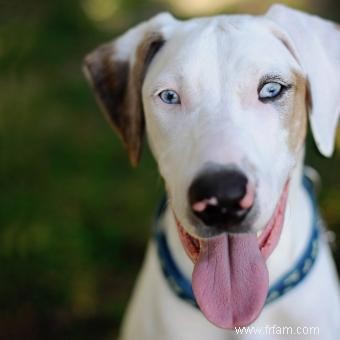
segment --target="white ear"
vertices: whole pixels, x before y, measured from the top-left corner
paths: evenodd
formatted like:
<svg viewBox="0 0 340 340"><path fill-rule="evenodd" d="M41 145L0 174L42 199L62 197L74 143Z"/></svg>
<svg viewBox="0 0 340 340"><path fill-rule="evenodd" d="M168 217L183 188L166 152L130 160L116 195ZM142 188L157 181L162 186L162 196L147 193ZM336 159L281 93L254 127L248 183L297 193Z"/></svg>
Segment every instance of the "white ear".
<svg viewBox="0 0 340 340"><path fill-rule="evenodd" d="M141 96L141 89L147 69L153 58L167 40L172 32L177 22L169 13L162 13L149 20L134 27L118 38L97 48L86 56L84 60L84 72L93 89L100 107L105 114L109 122L121 138L128 152L132 164L137 165L140 157L144 132L144 121L143 108Z"/></svg>
<svg viewBox="0 0 340 340"><path fill-rule="evenodd" d="M294 49L297 53L297 57L300 64L306 73L308 82L311 105L309 112L311 126L315 141L320 152L325 156L329 157L333 154L335 136L339 118L340 108L340 26L332 22L287 7L282 5L273 5L266 14L266 17L270 19L283 29L290 38Z"/></svg>

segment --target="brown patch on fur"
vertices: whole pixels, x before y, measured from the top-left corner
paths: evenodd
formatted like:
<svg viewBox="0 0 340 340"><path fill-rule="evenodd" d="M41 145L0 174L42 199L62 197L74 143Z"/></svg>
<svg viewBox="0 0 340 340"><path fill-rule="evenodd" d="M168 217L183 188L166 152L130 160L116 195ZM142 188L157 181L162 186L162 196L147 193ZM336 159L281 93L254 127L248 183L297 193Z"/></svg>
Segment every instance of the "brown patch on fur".
<svg viewBox="0 0 340 340"><path fill-rule="evenodd" d="M294 94L294 98L292 99L291 106L289 109L289 113L288 118L285 125L288 131L288 146L292 152L296 152L302 145L304 141L306 135L307 127L307 112L308 102L307 85L306 80L303 76L296 72L294 72L294 79L295 77L294 85L295 89Z"/></svg>
<svg viewBox="0 0 340 340"><path fill-rule="evenodd" d="M340 31L340 24L335 24L335 29Z"/></svg>
<svg viewBox="0 0 340 340"><path fill-rule="evenodd" d="M142 101L141 90L146 71L153 57L163 44L164 40L160 34L147 34L136 49L135 65L129 65L128 61L114 59L115 55L114 44L110 43L101 46L86 57L84 62L85 72L91 83L95 93L98 102L112 126L121 138L129 154L130 161L133 165L137 165L140 158L144 133L144 117Z"/></svg>

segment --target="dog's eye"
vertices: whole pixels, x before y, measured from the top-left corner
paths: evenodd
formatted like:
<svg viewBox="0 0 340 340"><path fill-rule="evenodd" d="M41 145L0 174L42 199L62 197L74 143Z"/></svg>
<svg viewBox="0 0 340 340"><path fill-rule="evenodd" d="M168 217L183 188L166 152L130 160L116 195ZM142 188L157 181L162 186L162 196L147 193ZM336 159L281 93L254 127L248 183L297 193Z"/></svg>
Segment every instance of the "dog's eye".
<svg viewBox="0 0 340 340"><path fill-rule="evenodd" d="M284 86L279 83L275 82L270 82L263 85L259 92L259 99L272 99L278 96L282 91L284 87Z"/></svg>
<svg viewBox="0 0 340 340"><path fill-rule="evenodd" d="M169 104L180 104L181 102L179 95L173 90L163 90L159 95L159 96L164 103Z"/></svg>

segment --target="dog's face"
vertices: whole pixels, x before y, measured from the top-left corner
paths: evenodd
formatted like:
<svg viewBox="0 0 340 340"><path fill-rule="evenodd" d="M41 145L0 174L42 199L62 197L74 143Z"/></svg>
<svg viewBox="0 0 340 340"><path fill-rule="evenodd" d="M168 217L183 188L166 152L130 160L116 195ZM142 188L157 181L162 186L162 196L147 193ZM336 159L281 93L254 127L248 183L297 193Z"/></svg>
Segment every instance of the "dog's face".
<svg viewBox="0 0 340 340"><path fill-rule="evenodd" d="M327 157L332 154L340 109L340 83L338 79L340 68L340 30L334 23L280 6L273 6L264 17L236 16L225 16L178 21L168 14L162 14L134 28L113 42L102 46L85 58L85 71L92 84L98 100L109 120L122 138L133 164L138 164L145 124L150 145L166 185L170 203L184 248L195 264L192 283L196 299L205 316L216 325L226 328L247 325L257 317L263 306L268 290L268 275L265 263L278 242L282 226L291 176L294 168L302 160L308 113L315 141L321 153Z"/></svg>
<svg viewBox="0 0 340 340"><path fill-rule="evenodd" d="M244 231L248 228L257 231L264 227L272 214L301 149L306 129L306 78L294 54L266 20L246 17L222 17L198 19L180 24L171 37L154 58L145 78L142 92L148 139L166 184L172 207L179 221L191 234L199 236L211 236L218 233L219 229L206 225L192 214L188 194L189 188L196 176L213 168L235 168L245 174L255 191L255 201L252 210L237 228Z"/></svg>

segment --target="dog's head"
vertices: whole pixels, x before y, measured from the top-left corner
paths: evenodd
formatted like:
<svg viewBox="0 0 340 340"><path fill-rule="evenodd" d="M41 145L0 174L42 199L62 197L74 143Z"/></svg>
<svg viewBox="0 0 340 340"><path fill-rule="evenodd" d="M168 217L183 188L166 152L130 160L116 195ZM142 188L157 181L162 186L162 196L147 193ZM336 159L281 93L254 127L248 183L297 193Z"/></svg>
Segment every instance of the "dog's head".
<svg viewBox="0 0 340 340"><path fill-rule="evenodd" d="M165 182L171 206L177 222L180 236L187 253L196 264L193 276L193 286L197 300L206 316L218 326L231 327L248 324L257 316L267 293L266 270L263 259L268 257L278 241L283 221L290 176L302 156L308 116L316 144L323 155L328 156L332 154L340 109L340 29L334 23L276 4L263 17L241 16L221 16L180 21L167 14L161 14L132 29L116 40L100 47L85 58L85 70L104 111L126 146L132 163L137 164L140 157L145 125L149 142ZM213 293L217 286L202 283L204 277L217 271L230 278L218 281L218 286L229 292L231 284L241 286L230 294L221 292ZM210 261L226 257L225 248L229 248L229 269ZM231 312L225 312L224 305L233 306Z"/></svg>

